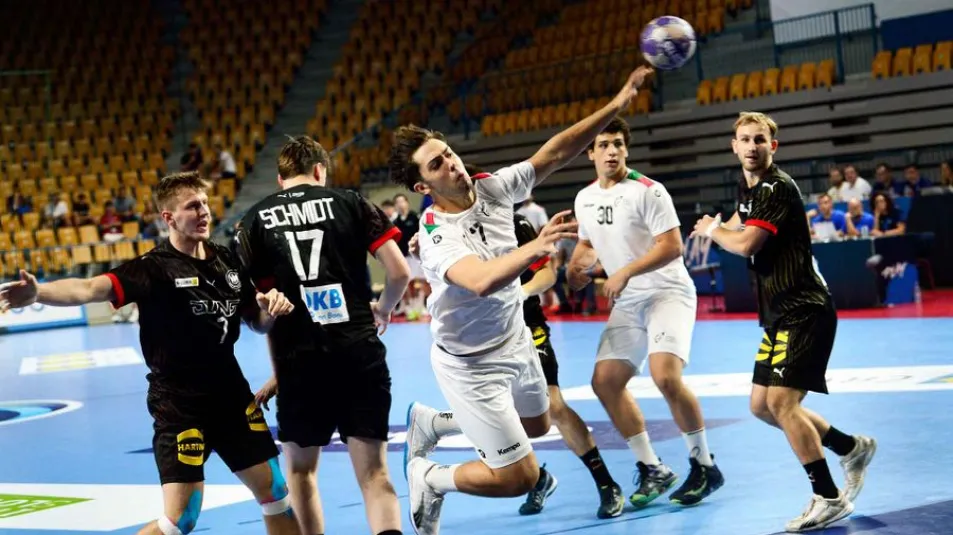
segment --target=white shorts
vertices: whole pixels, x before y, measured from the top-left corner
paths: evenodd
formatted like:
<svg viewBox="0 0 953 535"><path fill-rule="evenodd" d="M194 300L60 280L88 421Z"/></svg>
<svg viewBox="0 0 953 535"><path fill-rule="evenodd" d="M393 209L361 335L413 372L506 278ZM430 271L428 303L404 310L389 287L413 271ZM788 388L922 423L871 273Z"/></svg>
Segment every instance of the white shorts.
<svg viewBox="0 0 953 535"><path fill-rule="evenodd" d="M633 366L636 375L641 374L648 355L656 353L673 353L688 366L693 330L696 318L697 300L696 296L675 292L658 292L643 300L635 302L617 302L611 311L600 340L596 360L616 359L627 360Z"/></svg>
<svg viewBox="0 0 953 535"><path fill-rule="evenodd" d="M475 447L484 463L491 468L497 469L516 463L532 451L530 440L519 419L540 416L549 410L548 388L529 328L524 328L516 340L509 342L508 346L484 356L463 357L450 355L434 345L431 352L431 360L437 382L464 435Z"/></svg>

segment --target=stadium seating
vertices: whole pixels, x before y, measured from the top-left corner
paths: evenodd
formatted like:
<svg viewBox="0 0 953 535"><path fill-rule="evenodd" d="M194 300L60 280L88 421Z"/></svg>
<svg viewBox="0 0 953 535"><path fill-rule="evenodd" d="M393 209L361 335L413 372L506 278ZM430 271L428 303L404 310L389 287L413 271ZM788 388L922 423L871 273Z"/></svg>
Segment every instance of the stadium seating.
<svg viewBox="0 0 953 535"><path fill-rule="evenodd" d="M62 272L96 262L126 259L134 242L103 244L97 225L51 227L42 215L49 198L65 200L70 211L83 194L89 200L89 220L96 220L104 213L104 202L111 201L121 188L130 187L140 214L152 197L151 189L165 170L165 159L170 149L169 134L178 111L177 103L165 99L165 87L170 78L174 50L160 44L161 25L146 3L103 0L96 2L68 3L39 0L6 5L0 24L0 64L6 70L0 78L0 258L0 276L11 276L22 267L43 273ZM8 203L15 191L33 202L14 213L8 211Z"/></svg>
<svg viewBox="0 0 953 535"><path fill-rule="evenodd" d="M908 76L951 69L951 52L953 52L953 41L945 41L934 44L930 43L919 44L916 48L901 48L894 51L885 50L878 52L871 66L871 76L875 79L882 79L900 76Z"/></svg>
<svg viewBox="0 0 953 535"><path fill-rule="evenodd" d="M763 95L774 95L818 88L830 88L836 81L835 65L833 58L818 63L808 62L798 65L790 65L781 70L774 68L761 72L741 73L728 77L722 77L715 80L703 80L698 86L696 92L696 102L700 105L708 105L759 97Z"/></svg>

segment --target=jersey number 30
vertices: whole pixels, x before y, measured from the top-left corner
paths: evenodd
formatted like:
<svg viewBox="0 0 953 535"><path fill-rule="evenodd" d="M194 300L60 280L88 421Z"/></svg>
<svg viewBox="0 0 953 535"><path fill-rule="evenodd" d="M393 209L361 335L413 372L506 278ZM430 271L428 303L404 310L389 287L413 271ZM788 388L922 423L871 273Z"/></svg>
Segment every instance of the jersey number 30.
<svg viewBox="0 0 953 535"><path fill-rule="evenodd" d="M285 236L288 242L294 267L297 274L301 281L306 282L315 280L319 277L320 256L323 240L324 231L316 229L312 230L293 232L285 232ZM310 253L307 273L305 270L303 259L298 244L307 241L311 241Z"/></svg>
<svg viewBox="0 0 953 535"><path fill-rule="evenodd" d="M601 225L609 225L613 224L613 206L599 206L597 212L597 223Z"/></svg>

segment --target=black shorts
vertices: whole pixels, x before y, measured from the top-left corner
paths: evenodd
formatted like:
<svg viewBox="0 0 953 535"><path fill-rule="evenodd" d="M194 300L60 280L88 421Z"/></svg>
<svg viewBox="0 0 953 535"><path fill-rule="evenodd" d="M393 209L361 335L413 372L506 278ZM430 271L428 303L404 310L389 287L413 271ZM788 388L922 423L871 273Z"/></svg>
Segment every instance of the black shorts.
<svg viewBox="0 0 953 535"><path fill-rule="evenodd" d="M529 327L532 333L534 344L543 369L545 379L548 386L558 386L558 365L555 353L550 341L550 330L548 325L543 324L541 325L530 325Z"/></svg>
<svg viewBox="0 0 953 535"><path fill-rule="evenodd" d="M164 405L163 412L166 416L156 420L154 427L153 448L161 483L192 483L204 481L204 464L212 452L216 452L232 472L238 472L265 462L278 456L278 450L260 408L256 406L253 395L248 389L236 396L210 396L179 401L168 397L156 401ZM177 413L177 417L169 417L169 413Z"/></svg>
<svg viewBox="0 0 953 535"><path fill-rule="evenodd" d="M387 441L389 433L389 416L391 405L391 378L386 361L386 348L377 336L373 335L339 350L329 347L309 355L297 355L279 364L277 405L278 437L281 442L293 442L300 447L327 446L336 430L342 441L346 443L349 436Z"/></svg>
<svg viewBox="0 0 953 535"><path fill-rule="evenodd" d="M756 356L753 377L753 384L767 387L780 386L821 393L828 393L826 382L827 367L834 343L837 325L837 314L833 307L815 309L794 320L782 319L774 326L765 330L762 341Z"/></svg>

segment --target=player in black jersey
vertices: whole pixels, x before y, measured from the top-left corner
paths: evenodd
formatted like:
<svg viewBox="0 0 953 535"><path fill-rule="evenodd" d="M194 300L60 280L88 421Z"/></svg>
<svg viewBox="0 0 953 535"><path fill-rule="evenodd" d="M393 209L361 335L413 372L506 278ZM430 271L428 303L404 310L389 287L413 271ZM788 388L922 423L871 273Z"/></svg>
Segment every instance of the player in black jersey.
<svg viewBox="0 0 953 535"><path fill-rule="evenodd" d="M778 147L776 122L762 113L744 112L736 122L732 146L743 167L743 177L739 187L738 210L727 224L722 224L720 216L705 216L696 223L694 233L708 236L726 251L749 258L749 266L757 282L760 322L764 333L755 361L750 409L760 419L783 430L812 483L814 495L805 512L787 524L787 531L797 532L819 529L849 515L854 509L853 501L862 489L866 470L876 450L876 442L868 437L847 435L828 424L822 417L800 405L808 391L827 394L825 375L835 336L837 317L831 295L813 257L802 197L796 182L773 163L773 155ZM842 493L835 485L824 457L823 446L840 456L847 483Z"/></svg>
<svg viewBox="0 0 953 535"><path fill-rule="evenodd" d="M362 490L370 528L374 534L400 534L400 506L387 469L386 456L391 400L391 382L384 345L377 335L384 330L410 279L410 270L396 242L401 234L384 212L353 191L324 187L330 167L329 154L313 139L301 137L288 141L278 158L280 192L268 196L249 210L236 232L239 252L259 288L276 288L289 296L296 310L276 322L270 337L277 392L278 434L288 461L292 503L303 532L311 534L325 531L316 478L320 448L329 444L336 429L347 446ZM384 265L387 280L380 299L374 303L366 278L368 251ZM265 401L276 390L258 396Z"/></svg>
<svg viewBox="0 0 953 535"><path fill-rule="evenodd" d="M141 530L139 534L187 535L195 526L201 508L204 476L203 466L213 449L252 492L261 505L268 534L291 535L300 533L290 507L287 488L277 462L278 450L233 352L242 319L258 332L266 332L278 316L292 312L293 306L278 290L258 294L231 251L209 241L210 213L207 194L208 184L195 172L170 175L161 180L155 193L158 209L171 235L150 252L92 279L67 279L40 284L32 274L21 272L21 281L6 284L0 293L0 308L18 308L37 302L52 306L71 306L108 301L117 307L136 302L140 310L140 339L145 362L149 368L147 406L154 419L153 445L164 496L164 515Z"/></svg>

